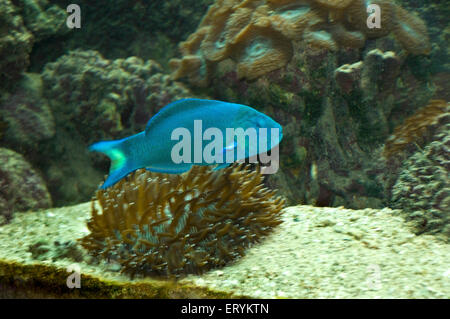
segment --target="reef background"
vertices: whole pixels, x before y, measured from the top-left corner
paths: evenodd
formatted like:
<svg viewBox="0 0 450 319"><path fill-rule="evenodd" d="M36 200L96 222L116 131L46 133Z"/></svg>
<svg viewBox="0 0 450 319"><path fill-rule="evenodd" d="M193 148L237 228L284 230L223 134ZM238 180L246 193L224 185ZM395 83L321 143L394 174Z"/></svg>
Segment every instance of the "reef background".
<svg viewBox="0 0 450 319"><path fill-rule="evenodd" d="M339 7L351 0L245 0L240 3L243 15L235 14L238 0L77 1L81 8L81 29L68 29L66 24L68 0L0 0L0 297L107 298L236 298L449 298L450 290L448 259L450 232L450 121L449 6L445 1L379 0L390 13L385 21L389 32L363 32L359 29L360 10L340 11ZM118 217L120 210L111 209L94 223L85 224L101 205L105 209L120 203L125 223L133 223L135 208L129 198L156 203L160 198L137 196L133 184L122 183L126 193L112 190L109 200L89 202L110 166L107 157L87 152L87 145L102 139L119 139L143 130L149 118L171 101L189 97L218 99L251 105L284 125L279 173L267 177L255 192L273 190L292 206L279 211L282 224L267 228L249 222L257 230L268 230L268 236L244 246L235 240L236 257L224 267L180 277L179 281L123 276L120 263L85 247L92 243L104 245L105 254L118 247L120 252L132 255L136 244L126 242L128 229ZM231 190L234 186L211 185L216 190L221 204L232 205L210 213L223 219L221 235L239 234L226 215L230 211L244 214L254 210ZM66 288L67 266L75 263L82 267L82 290ZM235 39L222 36L228 20L241 22L229 25L247 30ZM176 211L193 203L179 196L177 206L166 196L163 204ZM289 21L304 18L309 28L293 29ZM175 243L171 256L178 259L180 245L192 252L182 239ZM245 29L249 11L262 19ZM158 179L150 183L149 194L163 183ZM134 229L153 248L150 235ZM254 209L265 209L257 198ZM104 240L102 231L114 238ZM225 259L222 255L217 262L222 266ZM197 220L204 227L206 217ZM132 262L129 268L132 274L136 267ZM248 192L248 184L238 181ZM160 229L158 236L168 236ZM424 33L422 19L428 30Z"/></svg>
<svg viewBox="0 0 450 319"><path fill-rule="evenodd" d="M194 32L213 1L95 1L78 1L82 9L82 28L70 30L65 25L67 1L25 0L0 0L0 156L9 164L0 166L0 209L3 222L9 222L14 211L71 205L89 200L108 169L109 161L97 154L88 153L86 147L96 140L121 138L142 130L148 119L170 101L187 97L214 98L251 105L273 117L285 127L285 138L281 146L281 168L279 173L267 179L266 184L287 198L290 204L305 204L354 208L407 207L418 223L418 232L427 231L448 236L449 181L434 180L434 188L415 194L420 197L429 192L447 191L432 200L431 207L439 207L430 215L428 206L414 204L414 196L399 203L395 195L424 182L419 172L424 162L417 159L429 143L436 141L427 166L436 167L434 154L446 154L449 142L445 140L448 118L441 119L430 128L425 139L418 142L420 148L410 148L401 153L401 162L388 162L381 156L384 145L396 128L406 119L434 99L449 101L449 7L442 1L395 1L402 7L419 15L427 24L431 47L429 55L411 55L390 35L367 40L362 48L332 50L313 50L301 41L295 45L292 57L286 66L249 80L238 78L233 61L227 60L219 64L212 74L208 88L199 87L187 79L174 80L169 67L171 59L182 57L177 46ZM417 165L416 181L405 181L405 170ZM448 174L448 165L442 161L441 169Z"/></svg>

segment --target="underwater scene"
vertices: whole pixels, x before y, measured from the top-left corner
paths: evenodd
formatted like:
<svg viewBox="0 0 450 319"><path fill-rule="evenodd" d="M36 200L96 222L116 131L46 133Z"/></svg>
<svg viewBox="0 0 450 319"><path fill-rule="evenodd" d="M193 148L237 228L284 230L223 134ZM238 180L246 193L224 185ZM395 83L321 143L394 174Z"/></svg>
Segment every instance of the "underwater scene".
<svg viewBox="0 0 450 319"><path fill-rule="evenodd" d="M429 0L51 0L0 0L0 298L160 298L175 299L234 298L269 299L450 298L450 7L447 1Z"/></svg>

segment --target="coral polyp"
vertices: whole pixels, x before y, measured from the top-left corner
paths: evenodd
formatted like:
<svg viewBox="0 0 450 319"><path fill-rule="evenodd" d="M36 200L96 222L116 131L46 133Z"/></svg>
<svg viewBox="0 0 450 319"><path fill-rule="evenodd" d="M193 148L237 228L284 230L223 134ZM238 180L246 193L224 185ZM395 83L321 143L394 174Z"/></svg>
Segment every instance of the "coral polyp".
<svg viewBox="0 0 450 319"><path fill-rule="evenodd" d="M246 0L217 0L209 8L197 30L179 45L182 57L171 59L170 64L173 79L186 78L193 86L206 87L213 76L215 66L220 62L229 58L237 64L236 69L238 78L252 80L287 65L293 56L293 47L303 41L312 48L336 51L341 48L363 48L367 39L374 39L386 36L392 32L407 52L417 55L430 53L431 48L425 23L421 19L388 0ZM367 20L372 18L371 12L376 8L383 13L377 17L378 22L376 27L369 26ZM255 49L255 42L261 44ZM249 50L258 54L248 54Z"/></svg>
<svg viewBox="0 0 450 319"><path fill-rule="evenodd" d="M244 255L245 249L272 231L273 227L281 223L281 214L285 199L276 196L274 192L264 187L263 178L259 170L252 171L243 165L235 165L219 171L215 171L205 166L195 166L189 171L181 175L155 173L140 169L114 186L104 190L98 190L96 196L101 207L101 213L92 201L92 216L88 223L90 234L81 239L81 243L91 254L120 264L122 272L130 275L179 277L191 273L198 274L215 267L220 267L237 258Z"/></svg>

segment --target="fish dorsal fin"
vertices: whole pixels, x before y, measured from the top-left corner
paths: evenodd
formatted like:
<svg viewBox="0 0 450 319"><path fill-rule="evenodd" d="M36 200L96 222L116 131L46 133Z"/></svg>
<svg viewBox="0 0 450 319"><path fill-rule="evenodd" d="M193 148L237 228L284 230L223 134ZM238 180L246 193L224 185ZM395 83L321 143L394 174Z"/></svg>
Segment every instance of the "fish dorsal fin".
<svg viewBox="0 0 450 319"><path fill-rule="evenodd" d="M146 135L154 127L167 118L173 115L178 114L182 112L195 109L214 104L221 101L198 99L193 98L184 99L178 100L169 104L164 107L156 114L149 120L145 129Z"/></svg>

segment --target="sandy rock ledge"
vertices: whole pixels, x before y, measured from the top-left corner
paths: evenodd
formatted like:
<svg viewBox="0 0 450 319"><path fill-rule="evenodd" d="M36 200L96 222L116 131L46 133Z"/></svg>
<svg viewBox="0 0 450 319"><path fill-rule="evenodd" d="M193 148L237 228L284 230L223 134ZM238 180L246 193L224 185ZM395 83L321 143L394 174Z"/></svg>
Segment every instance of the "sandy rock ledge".
<svg viewBox="0 0 450 319"><path fill-rule="evenodd" d="M321 208L309 206L298 206L285 208L284 223L262 242L249 249L245 257L227 267L211 271L201 276L189 276L177 282L149 278L132 280L118 273L112 264L93 264L82 248L77 244L76 239L88 234L84 221L90 216L90 203L84 203L76 206L22 213L17 213L10 224L0 227L0 297L127 298L235 298L243 297L258 298L450 298L450 246L430 235L416 236L398 212L387 208L380 210L371 209L353 210L342 208ZM77 263L81 272L81 289L69 289L66 284L69 274L66 267Z"/></svg>

